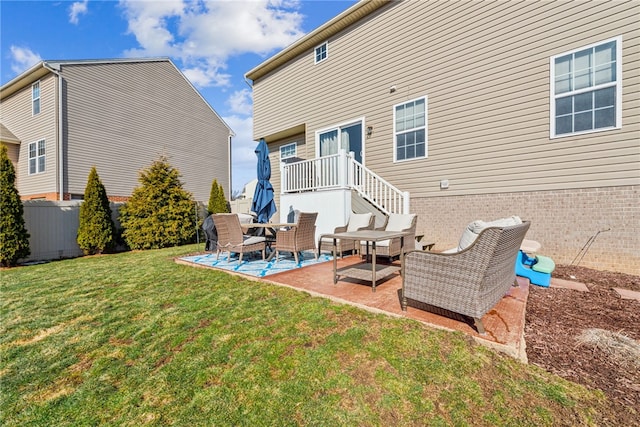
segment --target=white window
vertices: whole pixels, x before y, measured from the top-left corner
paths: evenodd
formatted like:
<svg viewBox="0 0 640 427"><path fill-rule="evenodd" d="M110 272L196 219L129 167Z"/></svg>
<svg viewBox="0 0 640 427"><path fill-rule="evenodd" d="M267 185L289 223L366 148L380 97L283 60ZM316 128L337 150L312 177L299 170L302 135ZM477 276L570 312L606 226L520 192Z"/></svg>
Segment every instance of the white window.
<svg viewBox="0 0 640 427"><path fill-rule="evenodd" d="M326 42L321 45L315 48L315 62L316 64L325 60L328 56L328 42Z"/></svg>
<svg viewBox="0 0 640 427"><path fill-rule="evenodd" d="M621 101L622 87L621 62L622 38L620 37L551 57L551 138L617 128L621 128Z"/></svg>
<svg viewBox="0 0 640 427"><path fill-rule="evenodd" d="M292 157L295 157L297 153L297 146L296 142L294 142L280 147L280 158L281 160Z"/></svg>
<svg viewBox="0 0 640 427"><path fill-rule="evenodd" d="M394 152L394 161L400 161L427 157L427 98L423 97L405 103L394 106L394 139L395 143Z"/></svg>
<svg viewBox="0 0 640 427"><path fill-rule="evenodd" d="M29 174L34 174L41 173L45 171L45 140L41 140L29 144L28 148L29 148L28 158L29 164Z"/></svg>
<svg viewBox="0 0 640 427"><path fill-rule="evenodd" d="M32 115L36 115L40 113L40 82L38 81L32 85Z"/></svg>

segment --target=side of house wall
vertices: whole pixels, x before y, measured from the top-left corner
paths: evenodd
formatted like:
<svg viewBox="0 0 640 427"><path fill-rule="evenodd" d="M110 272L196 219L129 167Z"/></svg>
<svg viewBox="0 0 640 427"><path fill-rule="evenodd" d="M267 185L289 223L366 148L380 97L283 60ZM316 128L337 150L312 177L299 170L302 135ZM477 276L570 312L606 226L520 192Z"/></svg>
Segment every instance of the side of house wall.
<svg viewBox="0 0 640 427"><path fill-rule="evenodd" d="M17 177L17 171L19 159L20 144L8 143L4 143L3 141L3 143L7 148L7 152L9 159L12 163L16 172L16 179Z"/></svg>
<svg viewBox="0 0 640 427"><path fill-rule="evenodd" d="M54 74L48 74L39 80L40 84L40 113L34 116L32 112L32 85L30 84L21 90L2 100L2 123L21 141L17 155L17 161L15 165L18 190L22 199L37 198L57 199L57 169L59 153L57 129L56 124L57 117L56 78ZM29 174L29 143L45 140L45 171L41 173Z"/></svg>
<svg viewBox="0 0 640 427"><path fill-rule="evenodd" d="M207 202L212 182L215 178L225 188L225 194L230 195L230 148L229 144L230 130L171 62L161 61L71 64L63 64L61 73L64 78L66 151L65 159L67 174L65 178L65 193L83 194L90 168L95 165L109 196L129 196L135 187L139 186L138 173L149 166L162 155L166 156L170 164L180 171L185 188L193 194L196 200Z"/></svg>

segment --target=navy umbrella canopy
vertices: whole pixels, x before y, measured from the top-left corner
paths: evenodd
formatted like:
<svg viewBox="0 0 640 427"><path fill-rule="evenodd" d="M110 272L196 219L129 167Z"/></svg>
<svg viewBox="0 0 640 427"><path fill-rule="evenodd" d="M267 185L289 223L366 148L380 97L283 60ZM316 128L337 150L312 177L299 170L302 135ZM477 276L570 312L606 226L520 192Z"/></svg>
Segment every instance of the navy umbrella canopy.
<svg viewBox="0 0 640 427"><path fill-rule="evenodd" d="M267 223L271 217L277 210L274 200L274 191L270 182L271 172L271 167L269 157L269 151L265 141L262 137L259 143L255 150L257 157L257 176L258 182L254 194L252 205L252 211L257 214L257 219L259 223Z"/></svg>

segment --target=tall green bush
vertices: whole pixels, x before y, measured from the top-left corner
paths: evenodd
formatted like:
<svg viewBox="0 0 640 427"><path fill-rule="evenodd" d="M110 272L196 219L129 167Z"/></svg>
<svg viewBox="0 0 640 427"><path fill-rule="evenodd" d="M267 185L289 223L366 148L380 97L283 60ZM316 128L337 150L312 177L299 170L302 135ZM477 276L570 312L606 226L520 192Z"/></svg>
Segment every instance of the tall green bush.
<svg viewBox="0 0 640 427"><path fill-rule="evenodd" d="M107 195L106 190L99 177L96 168L92 167L88 179L84 194L84 200L80 208L79 228L77 238L77 242L80 248L87 254L99 254L113 245L115 229L111 216L112 213Z"/></svg>
<svg viewBox="0 0 640 427"><path fill-rule="evenodd" d="M120 208L120 222L124 230L122 235L127 245L132 249L154 249L190 243L195 238L196 228L194 222L194 204L191 193L183 189L179 171L171 166L165 156L161 156L159 160L154 161L149 168L141 171L139 177L140 186L135 189L129 201Z"/></svg>
<svg viewBox="0 0 640 427"><path fill-rule="evenodd" d="M24 215L24 208L15 183L15 170L11 161L8 156L7 148L4 144L0 144L0 264L4 266L12 266L16 265L19 259L28 257L30 255L29 238L30 237L25 226Z"/></svg>
<svg viewBox="0 0 640 427"><path fill-rule="evenodd" d="M227 200L226 200L223 187L218 183L216 178L212 183L209 201L208 204L208 210L209 214L218 213L227 213L229 212Z"/></svg>

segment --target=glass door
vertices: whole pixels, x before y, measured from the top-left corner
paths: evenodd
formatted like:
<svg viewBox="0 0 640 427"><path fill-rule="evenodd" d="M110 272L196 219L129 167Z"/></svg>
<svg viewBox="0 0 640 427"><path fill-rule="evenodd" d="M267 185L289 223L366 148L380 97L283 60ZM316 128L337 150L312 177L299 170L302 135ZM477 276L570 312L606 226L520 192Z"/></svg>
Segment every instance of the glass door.
<svg viewBox="0 0 640 427"><path fill-rule="evenodd" d="M319 153L320 157L337 154L339 149L343 149L348 152L354 151L355 159L362 164L363 151L362 138L362 130L363 128L362 121L349 124L335 127L335 128L319 132L318 140L319 146Z"/></svg>

